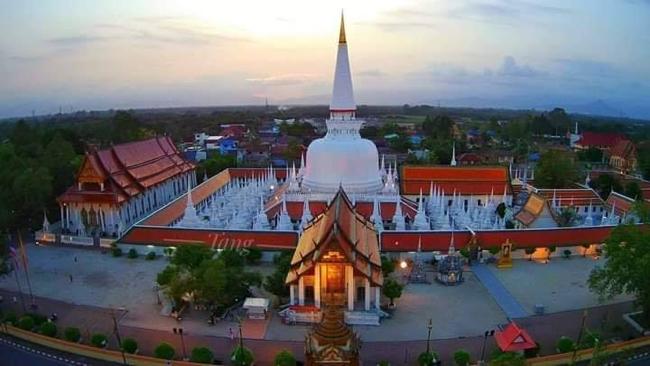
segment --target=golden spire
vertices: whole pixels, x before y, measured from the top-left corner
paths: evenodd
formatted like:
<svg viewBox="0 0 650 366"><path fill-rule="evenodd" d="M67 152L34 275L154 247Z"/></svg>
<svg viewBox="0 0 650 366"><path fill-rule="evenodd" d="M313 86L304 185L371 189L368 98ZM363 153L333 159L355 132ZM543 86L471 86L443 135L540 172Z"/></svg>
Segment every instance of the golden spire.
<svg viewBox="0 0 650 366"><path fill-rule="evenodd" d="M344 22L344 18L343 11L341 13L341 23L340 28L339 43L346 43L346 39Z"/></svg>

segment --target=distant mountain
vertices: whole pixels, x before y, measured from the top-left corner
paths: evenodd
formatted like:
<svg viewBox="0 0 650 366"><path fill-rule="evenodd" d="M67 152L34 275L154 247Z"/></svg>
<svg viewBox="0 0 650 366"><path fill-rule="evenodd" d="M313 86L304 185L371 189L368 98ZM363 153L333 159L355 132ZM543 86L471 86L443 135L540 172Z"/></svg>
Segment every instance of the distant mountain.
<svg viewBox="0 0 650 366"><path fill-rule="evenodd" d="M560 107L564 108L569 113L597 116L620 117L625 117L626 113L620 108L612 106L607 102L601 99L599 99L594 101L582 104L565 104ZM557 104L553 105L549 105L539 106L536 108L541 109L550 110L558 106Z"/></svg>

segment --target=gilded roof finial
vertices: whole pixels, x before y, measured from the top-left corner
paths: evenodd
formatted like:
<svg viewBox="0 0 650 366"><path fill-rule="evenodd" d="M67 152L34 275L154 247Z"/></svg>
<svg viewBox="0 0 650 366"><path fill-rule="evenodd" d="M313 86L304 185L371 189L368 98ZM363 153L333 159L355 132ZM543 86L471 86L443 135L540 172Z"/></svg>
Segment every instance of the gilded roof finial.
<svg viewBox="0 0 650 366"><path fill-rule="evenodd" d="M340 32L339 39L339 43L346 43L346 37L345 33L344 18L343 11L342 9L341 16Z"/></svg>

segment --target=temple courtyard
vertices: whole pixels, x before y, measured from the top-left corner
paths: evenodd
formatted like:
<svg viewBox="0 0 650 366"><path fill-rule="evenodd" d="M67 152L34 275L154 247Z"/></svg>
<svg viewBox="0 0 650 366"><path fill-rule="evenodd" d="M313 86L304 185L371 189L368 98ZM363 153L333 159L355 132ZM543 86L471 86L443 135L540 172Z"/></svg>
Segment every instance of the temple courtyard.
<svg viewBox="0 0 650 366"><path fill-rule="evenodd" d="M74 304L127 310L121 320L121 324L140 328L168 330L176 325L176 320L160 315L155 280L156 274L168 264L164 257L148 262L142 257L130 259L125 256L116 257L93 250L60 247L28 245L30 280L34 295L55 299ZM432 339L445 339L480 335L486 330L507 323L507 315L502 306L503 299L496 299L494 295L468 267L465 273L466 281L459 286L447 287L434 282L432 268L426 268L431 284L412 284L405 287L402 297L395 301L397 306L390 319L384 319L379 327L367 326L354 326L364 341L403 341L425 339L427 320L433 319ZM598 297L589 291L586 280L592 268L605 261L576 256L569 260L554 259L547 264L535 261L517 260L513 269L497 269L495 265L487 266L489 272L506 289L505 293L529 315L534 315L534 304L543 304L547 312L558 312L599 305ZM244 324L245 336L259 339L300 341L309 327L297 325L291 326L282 324L278 316L274 314L268 322ZM191 309L184 316L183 326L193 334L229 336L231 329L236 329L236 324L229 318L212 327L206 324L207 314ZM0 288L15 291L17 286L13 275L0 278ZM251 268L265 275L273 271L272 265L265 264ZM29 298L26 280L21 269L20 280L26 302ZM627 295L607 302L608 303L631 300ZM264 291L254 288L255 295L264 296Z"/></svg>

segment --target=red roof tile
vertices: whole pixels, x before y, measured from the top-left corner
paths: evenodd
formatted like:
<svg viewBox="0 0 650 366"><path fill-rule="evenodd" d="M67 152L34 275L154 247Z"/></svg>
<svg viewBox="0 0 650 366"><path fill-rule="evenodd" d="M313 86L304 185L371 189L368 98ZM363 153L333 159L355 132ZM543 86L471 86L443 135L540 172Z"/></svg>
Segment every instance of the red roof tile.
<svg viewBox="0 0 650 366"><path fill-rule="evenodd" d="M60 202L123 202L149 188L163 182L172 177L195 169L195 165L182 159L170 137L164 136L130 143L115 145L99 151L95 150L88 153L77 176L75 185L56 199ZM101 195L91 190L76 190L77 182L91 182L99 184L104 183L105 189Z"/></svg>
<svg viewBox="0 0 650 366"><path fill-rule="evenodd" d="M604 202L596 192L592 189L538 189L537 193L545 197L546 199L551 200L551 205L554 197L555 197L557 203L561 203L561 207L567 207L572 205L577 206L588 206L590 202L594 205L602 205Z"/></svg>
<svg viewBox="0 0 650 366"><path fill-rule="evenodd" d="M536 345L533 339L526 330L522 329L513 322L509 323L502 332L497 332L494 337L500 349L505 352L512 351L521 351L536 347Z"/></svg>
<svg viewBox="0 0 650 366"><path fill-rule="evenodd" d="M576 142L576 144L584 147L588 147L611 148L620 140L625 138L623 134L607 133L587 132L582 133L581 139Z"/></svg>
<svg viewBox="0 0 650 366"><path fill-rule="evenodd" d="M402 194L414 195L419 193L421 189L425 194L429 191L431 183L445 190L445 194L451 194L454 190L465 195L489 195L493 190L496 195L502 194L505 188L509 194L512 192L509 182L508 175L506 167L470 166L428 166L424 167L408 166L404 166L402 170L400 178L401 182Z"/></svg>

